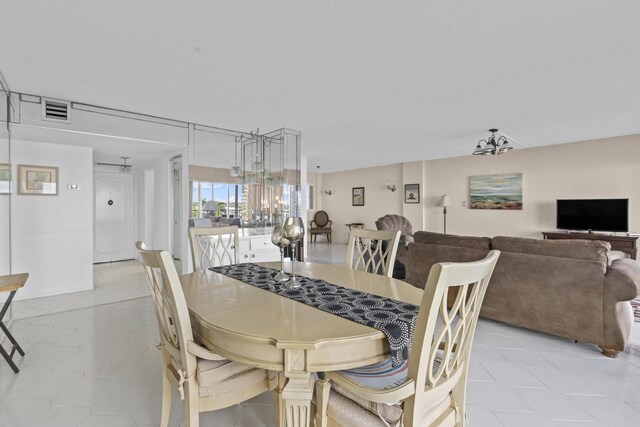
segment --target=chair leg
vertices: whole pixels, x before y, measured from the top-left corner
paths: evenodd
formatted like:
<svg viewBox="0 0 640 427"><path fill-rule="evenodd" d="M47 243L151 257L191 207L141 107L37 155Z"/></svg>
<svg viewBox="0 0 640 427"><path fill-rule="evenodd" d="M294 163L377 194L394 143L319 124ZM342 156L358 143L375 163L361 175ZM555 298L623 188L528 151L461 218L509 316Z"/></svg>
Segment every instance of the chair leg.
<svg viewBox="0 0 640 427"><path fill-rule="evenodd" d="M466 393L467 375L465 374L461 380L459 380L452 390L452 397L454 401L456 412L457 426L462 427L467 426L466 419Z"/></svg>
<svg viewBox="0 0 640 427"><path fill-rule="evenodd" d="M188 427L199 427L199 404L198 387L196 383L194 383L195 377L184 383L184 390L185 426Z"/></svg>
<svg viewBox="0 0 640 427"><path fill-rule="evenodd" d="M329 398L330 388L331 388L329 380L326 378L317 380L315 385L316 397L316 427L327 427L328 419L327 414L327 410Z"/></svg>
<svg viewBox="0 0 640 427"><path fill-rule="evenodd" d="M163 358L162 375L162 403L161 416L160 427L167 427L168 425L170 413L172 396L172 386L170 381L169 381L167 368L170 363L170 356L167 352L163 350L162 353Z"/></svg>

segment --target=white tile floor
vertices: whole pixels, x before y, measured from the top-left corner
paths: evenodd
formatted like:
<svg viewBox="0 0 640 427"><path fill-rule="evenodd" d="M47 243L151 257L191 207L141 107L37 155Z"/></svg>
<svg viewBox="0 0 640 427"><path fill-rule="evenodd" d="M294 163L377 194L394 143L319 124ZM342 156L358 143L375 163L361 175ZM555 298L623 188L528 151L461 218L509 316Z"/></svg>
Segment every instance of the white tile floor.
<svg viewBox="0 0 640 427"><path fill-rule="evenodd" d="M150 295L144 271L140 263L136 261L124 261L120 262L97 264L93 266L94 278L94 289L92 290L12 302L12 319L20 319L55 313L64 312L71 310L138 298Z"/></svg>
<svg viewBox="0 0 640 427"><path fill-rule="evenodd" d="M119 426L158 425L160 410L160 353L153 347L159 340L150 298L138 299L14 321L12 329L28 355L18 362L22 372L15 374L0 360L0 426L15 427L64 426ZM640 426L640 324L635 324L630 347L615 360L599 355L597 347L480 319L471 358L468 411L469 425L473 427L528 426L592 427L603 426ZM270 395L264 394L246 403L223 410L201 415L201 426L273 426L273 412ZM317 243L317 253L309 247L308 257L325 262L340 262L342 247ZM183 425L183 408L175 392L170 425Z"/></svg>

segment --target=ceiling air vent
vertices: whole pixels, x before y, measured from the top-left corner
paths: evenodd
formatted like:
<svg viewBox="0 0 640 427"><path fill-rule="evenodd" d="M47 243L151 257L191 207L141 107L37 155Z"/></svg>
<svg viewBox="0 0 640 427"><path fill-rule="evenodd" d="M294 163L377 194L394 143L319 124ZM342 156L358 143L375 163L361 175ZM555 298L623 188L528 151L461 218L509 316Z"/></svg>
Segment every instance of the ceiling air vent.
<svg viewBox="0 0 640 427"><path fill-rule="evenodd" d="M42 116L43 120L53 121L66 123L70 123L70 104L69 102L46 99L43 100Z"/></svg>

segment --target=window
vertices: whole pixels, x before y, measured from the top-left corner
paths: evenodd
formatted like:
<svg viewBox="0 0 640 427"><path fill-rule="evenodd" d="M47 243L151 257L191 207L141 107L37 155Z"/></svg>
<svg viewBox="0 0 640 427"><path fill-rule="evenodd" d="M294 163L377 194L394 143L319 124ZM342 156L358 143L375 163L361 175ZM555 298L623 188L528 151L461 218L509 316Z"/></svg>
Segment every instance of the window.
<svg viewBox="0 0 640 427"><path fill-rule="evenodd" d="M212 217L233 218L238 218L242 217L243 205L242 201L243 189L242 185L223 183L192 181L192 210L191 214L192 218L208 218Z"/></svg>

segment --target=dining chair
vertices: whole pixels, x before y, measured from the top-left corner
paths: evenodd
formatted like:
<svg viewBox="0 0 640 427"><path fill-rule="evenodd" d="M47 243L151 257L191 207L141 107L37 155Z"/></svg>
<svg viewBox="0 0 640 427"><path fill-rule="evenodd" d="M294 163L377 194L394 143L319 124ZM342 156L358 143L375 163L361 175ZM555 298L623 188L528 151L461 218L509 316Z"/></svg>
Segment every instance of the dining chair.
<svg viewBox="0 0 640 427"><path fill-rule="evenodd" d="M233 264L237 263L239 250L238 226L230 226L226 227L189 227L190 244L194 271L202 270L211 267Z"/></svg>
<svg viewBox="0 0 640 427"><path fill-rule="evenodd" d="M405 427L426 426L465 426L466 385L471 347L483 298L500 252L492 249L484 260L464 263L435 263L430 271L416 322L410 354L406 363L392 368L390 359L361 368L325 373L324 378L316 382L316 426L326 427L329 422L333 425L352 426L401 426ZM447 303L447 295L457 292L454 303L449 307Z"/></svg>
<svg viewBox="0 0 640 427"><path fill-rule="evenodd" d="M181 397L184 401L186 426L195 427L199 426L199 412L221 409L242 402L269 390L276 388L277 379L275 373L226 359L219 355L211 352L194 341L189 314L179 278L170 253L163 251L146 249L143 242L138 241L136 247L148 278L160 333L162 356L162 407L160 427L168 426L171 405L172 385L178 388Z"/></svg>
<svg viewBox="0 0 640 427"><path fill-rule="evenodd" d="M355 270L361 270L390 277L392 276L400 235L400 231L384 230L352 229L350 233L346 263L348 268Z"/></svg>

